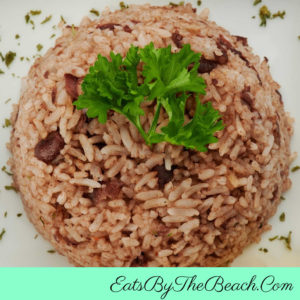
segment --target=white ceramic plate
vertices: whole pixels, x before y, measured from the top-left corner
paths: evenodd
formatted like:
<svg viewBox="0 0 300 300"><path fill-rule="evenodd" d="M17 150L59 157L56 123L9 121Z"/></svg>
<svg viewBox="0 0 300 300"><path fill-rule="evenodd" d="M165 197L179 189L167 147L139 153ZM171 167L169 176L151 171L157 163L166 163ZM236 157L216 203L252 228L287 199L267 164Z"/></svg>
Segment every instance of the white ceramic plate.
<svg viewBox="0 0 300 300"><path fill-rule="evenodd" d="M296 0L283 1L279 0L263 0L263 4L267 5L271 11L286 10L285 20L277 19L268 21L266 28L259 26L258 11L262 4L253 7L253 0L203 0L200 9L207 7L211 9L211 19L229 30L232 34L246 36L254 51L262 57L268 57L272 75L282 86L281 91L286 110L290 112L296 120L295 125L295 132L292 143L292 151L300 150L300 124L299 120L300 114L299 84L300 72L300 62L299 58L300 48L300 1ZM0 0L0 52L5 53L11 50L17 52L17 57L8 70L0 60L0 69L4 70L6 74L0 76L0 119L1 125L9 117L11 110L11 104L18 102L20 86L20 78L13 75L22 77L26 75L33 60L20 62L20 56L29 57L37 53L36 45L40 43L44 46L41 53L45 53L48 48L54 45L54 40L49 37L54 33L58 36L60 30L55 30L51 27L58 23L62 14L68 24L78 24L83 16L87 15L94 18L88 11L93 8L102 11L107 5L112 9L117 9L120 1L108 0L53 0L49 1L35 0ZM62 266L70 266L65 257L47 252L53 247L39 235L35 240L36 231L25 215L19 195L11 191L6 191L4 185L11 185L11 178L4 173L0 171L0 233L3 227L6 231L0 243L0 266ZM300 189L299 181L300 177L300 171L291 174L293 185L292 189L285 194L286 199L279 207L277 213L271 220L272 230L264 234L260 243L248 247L241 256L234 261L233 266L300 266L300 238L299 221L300 203L299 199ZM10 129L1 127L0 126L0 166L5 165L10 155L4 145L9 141ZM281 241L270 242L267 238L277 235L286 235L292 229L292 251L288 251ZM42 9L42 14L33 18L36 23L36 27L33 31L30 25L25 23L24 17L29 10ZM151 0L152 4L159 5L168 4L169 1ZM51 21L43 25L39 23L48 15L52 15ZM286 222L279 222L279 216L284 211L286 216ZM125 3L144 3L148 1L129 0ZM269 252L265 253L259 251L259 247L268 248ZM9 98L13 99L8 104L4 103ZM197 8L196 1L189 1ZM299 158L292 165L300 164ZM16 34L20 35L20 39L15 39ZM17 213L22 213L22 217L17 217ZM7 218L3 216L7 211Z"/></svg>

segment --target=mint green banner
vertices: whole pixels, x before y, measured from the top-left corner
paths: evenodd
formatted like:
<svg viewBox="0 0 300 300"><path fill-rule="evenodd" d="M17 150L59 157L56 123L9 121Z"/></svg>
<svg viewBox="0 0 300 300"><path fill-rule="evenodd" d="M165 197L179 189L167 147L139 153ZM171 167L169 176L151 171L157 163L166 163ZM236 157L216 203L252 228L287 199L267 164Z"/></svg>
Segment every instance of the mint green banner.
<svg viewBox="0 0 300 300"><path fill-rule="evenodd" d="M300 268L0 268L1 299L51 300L64 299L68 300L87 299L111 300L118 299L140 299L144 300L151 299L189 299L256 299L300 300Z"/></svg>

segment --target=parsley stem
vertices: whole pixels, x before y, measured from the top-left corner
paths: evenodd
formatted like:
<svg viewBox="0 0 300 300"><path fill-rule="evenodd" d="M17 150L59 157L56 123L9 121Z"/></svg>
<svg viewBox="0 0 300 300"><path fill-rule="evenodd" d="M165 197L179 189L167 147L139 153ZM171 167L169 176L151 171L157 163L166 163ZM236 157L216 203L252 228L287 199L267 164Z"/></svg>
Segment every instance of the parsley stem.
<svg viewBox="0 0 300 300"><path fill-rule="evenodd" d="M148 133L148 139L150 139L153 133L155 133L156 128L157 126L158 120L160 113L162 103L158 102L156 111L152 122L151 127Z"/></svg>

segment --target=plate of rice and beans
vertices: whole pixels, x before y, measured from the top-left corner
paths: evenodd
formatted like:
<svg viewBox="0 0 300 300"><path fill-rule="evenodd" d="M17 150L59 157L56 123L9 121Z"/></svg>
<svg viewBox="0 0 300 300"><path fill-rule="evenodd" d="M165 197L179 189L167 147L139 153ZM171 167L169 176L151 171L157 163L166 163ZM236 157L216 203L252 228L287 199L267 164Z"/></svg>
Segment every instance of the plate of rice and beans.
<svg viewBox="0 0 300 300"><path fill-rule="evenodd" d="M12 50L1 56L8 73L12 60L27 61L29 68L22 74L20 95L16 95L11 116L3 127L11 127L10 140L7 146L11 156L1 170L13 181L0 193L5 203L7 194L16 202L15 211L22 199L24 212L18 210L14 219L10 211L5 211L0 246L5 252L13 248L12 260L0 265L63 266L70 265L93 267L173 267L270 266L281 265L277 257L283 257L282 266L300 266L300 245L295 212L299 207L296 201L298 169L294 144L296 125L296 94L289 90L296 87L294 82L288 82L277 68L272 68L282 60L275 50L264 49L267 39L274 34L273 28L294 24L297 13L292 11L293 4L282 3L279 11L269 9L267 1L251 1L247 4L229 1L239 6L224 9L229 14L219 19L222 9L219 2L194 1L183 3L154 1L150 4L115 2L107 7L102 3L96 8L87 9L88 16L81 15L84 9L74 8L79 17L73 24L60 12L46 15L54 7L44 4L42 9L24 4L26 31L51 30L52 18L59 16L59 24L54 26L46 48L40 41L33 57L18 57ZM240 12L249 19L236 28L238 23L230 18ZM25 33L22 41L18 32L15 37L21 49L23 43L29 43L29 35ZM288 34L282 41L294 38L295 49L299 49L299 37ZM39 251L44 251L39 257L26 259ZM284 66L289 76L297 73ZM24 233L21 244L15 237ZM32 236L33 228L27 217L38 233ZM251 11L257 12L252 19ZM275 46L281 42L271 41Z"/></svg>

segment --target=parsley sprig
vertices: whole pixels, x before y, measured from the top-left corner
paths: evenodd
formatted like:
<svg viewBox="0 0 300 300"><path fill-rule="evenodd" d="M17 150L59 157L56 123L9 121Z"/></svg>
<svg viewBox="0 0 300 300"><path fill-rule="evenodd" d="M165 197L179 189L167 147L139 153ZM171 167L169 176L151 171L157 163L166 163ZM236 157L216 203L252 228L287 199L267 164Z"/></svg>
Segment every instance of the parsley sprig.
<svg viewBox="0 0 300 300"><path fill-rule="evenodd" d="M184 45L178 53L171 53L171 46L157 49L151 43L143 48L131 46L125 58L118 54L110 53L110 60L100 55L85 77L82 86L83 93L74 103L78 109L87 109L87 116L91 118L98 118L99 123L105 123L107 119L107 111L113 110L127 117L137 128L144 140L149 145L165 141L175 145L180 145L203 152L208 150L205 145L219 141L214 135L215 132L223 129L223 124L218 111L213 108L210 102L204 104L200 103L200 95L204 95L206 86L204 79L198 75L197 71L201 54L192 51L189 44ZM145 101L153 101L156 105L153 119L149 130L145 131L141 123L141 116L146 114L140 105ZM186 120L185 112L186 102L189 97L194 97L196 104L194 116L190 120ZM157 130L160 113L163 108L170 119L167 125ZM138 66L142 66L142 73L143 83L138 83Z"/></svg>

